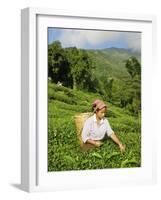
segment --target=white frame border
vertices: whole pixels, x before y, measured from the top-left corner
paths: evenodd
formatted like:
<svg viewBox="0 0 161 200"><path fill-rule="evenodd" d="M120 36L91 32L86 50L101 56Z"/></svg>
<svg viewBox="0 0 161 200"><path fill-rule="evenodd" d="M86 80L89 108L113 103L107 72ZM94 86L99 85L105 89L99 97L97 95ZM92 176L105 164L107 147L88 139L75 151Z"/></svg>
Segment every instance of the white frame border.
<svg viewBox="0 0 161 200"><path fill-rule="evenodd" d="M22 65L21 74L21 188L26 191L32 192L33 191L51 191L55 188L41 188L37 183L38 174L37 167L37 135L36 131L37 129L36 125L37 117L37 106L36 102L37 92L37 82L36 56L37 58L36 42L37 38L36 33L36 15L47 15L73 17L77 18L81 17L86 18L110 19L116 20L139 21L151 22L153 27L153 36L152 40L153 48L153 62L154 64L156 53L156 20L155 16L149 15L135 15L104 13L100 12L98 15L98 13L77 11L57 10L40 8L26 8L21 11L21 47L22 51L21 56L21 67ZM156 181L156 152L154 148L156 144L153 144L153 178L152 182L155 183Z"/></svg>

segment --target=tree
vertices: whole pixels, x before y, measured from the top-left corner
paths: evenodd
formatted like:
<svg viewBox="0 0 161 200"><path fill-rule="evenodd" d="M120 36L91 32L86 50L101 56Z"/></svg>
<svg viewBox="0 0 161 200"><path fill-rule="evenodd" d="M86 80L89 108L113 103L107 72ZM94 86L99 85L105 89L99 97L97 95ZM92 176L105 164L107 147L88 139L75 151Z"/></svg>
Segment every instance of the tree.
<svg viewBox="0 0 161 200"><path fill-rule="evenodd" d="M137 59L135 59L137 58L133 56L131 57L127 60L124 62L126 62L125 67L126 67L128 72L133 79L135 77L133 76L140 75L141 75L141 66Z"/></svg>
<svg viewBox="0 0 161 200"><path fill-rule="evenodd" d="M104 95L106 99L107 97L108 101L111 101L112 99L113 87L114 79L112 77L108 77L108 75L103 75L105 76L102 76L101 80L103 84Z"/></svg>
<svg viewBox="0 0 161 200"><path fill-rule="evenodd" d="M77 49L76 47L62 48L60 41L56 41L54 42L48 46L48 76L51 77L52 81L56 83L58 82L62 82L64 86L70 87L74 89L75 90L77 89L90 91L95 92L97 92L97 88L99 84L99 82L93 72L94 66L94 65L87 51L82 49Z"/></svg>
<svg viewBox="0 0 161 200"><path fill-rule="evenodd" d="M126 103L126 107L128 105L129 110L133 112L134 114L138 114L141 110L141 66L137 59L134 57L130 57L126 62L125 66L127 70L131 77L131 80L129 80L126 85L126 92L129 91L128 94L128 98L130 101ZM130 84L128 84L129 81Z"/></svg>
<svg viewBox="0 0 161 200"><path fill-rule="evenodd" d="M63 83L63 85L68 86L70 85L70 80L68 76L69 70L69 64L66 58L64 50L62 47L60 42L58 41L56 41L54 42L48 46L48 76L51 77L52 81L56 83L59 81Z"/></svg>
<svg viewBox="0 0 161 200"><path fill-rule="evenodd" d="M67 59L69 63L70 67L70 75L73 81L73 88L74 90L79 89L85 89L89 90L92 89L92 79L94 82L94 79L92 75L92 71L93 67L92 62L85 50L78 49L75 47L71 47L66 49L66 53Z"/></svg>
<svg viewBox="0 0 161 200"><path fill-rule="evenodd" d="M71 76L73 83L73 89L77 89L77 84L76 80L77 72L77 65L79 54L78 49L75 47L69 47L71 48L67 48L66 51L66 56L69 64L70 70L70 75L68 76Z"/></svg>

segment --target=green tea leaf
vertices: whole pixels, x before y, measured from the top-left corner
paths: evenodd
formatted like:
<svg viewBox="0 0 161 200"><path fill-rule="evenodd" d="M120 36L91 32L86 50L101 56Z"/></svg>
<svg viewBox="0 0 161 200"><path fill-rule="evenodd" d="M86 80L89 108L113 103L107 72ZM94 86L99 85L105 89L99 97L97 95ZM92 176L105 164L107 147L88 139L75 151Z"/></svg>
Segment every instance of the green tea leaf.
<svg viewBox="0 0 161 200"><path fill-rule="evenodd" d="M85 164L89 162L89 160L84 160L80 163Z"/></svg>
<svg viewBox="0 0 161 200"><path fill-rule="evenodd" d="M67 162L72 163L76 162L75 161L75 159L74 159L70 156L66 155L68 156L64 156L64 158Z"/></svg>
<svg viewBox="0 0 161 200"><path fill-rule="evenodd" d="M109 159L115 156L120 155L120 153L118 152L114 152L106 156L106 159Z"/></svg>
<svg viewBox="0 0 161 200"><path fill-rule="evenodd" d="M133 164L131 163L138 164L138 162L134 159L132 159L130 160L127 159L125 160L121 163L121 168L125 167L127 164Z"/></svg>
<svg viewBox="0 0 161 200"><path fill-rule="evenodd" d="M99 153L95 152L91 154L93 155L92 156L96 157L97 158L102 158L102 157Z"/></svg>

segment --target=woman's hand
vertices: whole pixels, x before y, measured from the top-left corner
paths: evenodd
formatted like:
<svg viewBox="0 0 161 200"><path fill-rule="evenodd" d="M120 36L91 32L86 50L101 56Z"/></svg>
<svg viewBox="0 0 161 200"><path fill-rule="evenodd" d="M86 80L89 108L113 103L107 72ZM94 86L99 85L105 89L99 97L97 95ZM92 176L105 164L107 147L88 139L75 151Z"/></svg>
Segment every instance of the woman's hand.
<svg viewBox="0 0 161 200"><path fill-rule="evenodd" d="M125 152L125 148L126 146L121 143L120 142L119 146L121 153L124 153Z"/></svg>
<svg viewBox="0 0 161 200"><path fill-rule="evenodd" d="M99 141L95 141L94 145L97 147L99 147L104 143L100 141Z"/></svg>
<svg viewBox="0 0 161 200"><path fill-rule="evenodd" d="M126 152L125 151L125 144L124 146L114 132L111 136L112 140L118 145L121 152L122 153Z"/></svg>

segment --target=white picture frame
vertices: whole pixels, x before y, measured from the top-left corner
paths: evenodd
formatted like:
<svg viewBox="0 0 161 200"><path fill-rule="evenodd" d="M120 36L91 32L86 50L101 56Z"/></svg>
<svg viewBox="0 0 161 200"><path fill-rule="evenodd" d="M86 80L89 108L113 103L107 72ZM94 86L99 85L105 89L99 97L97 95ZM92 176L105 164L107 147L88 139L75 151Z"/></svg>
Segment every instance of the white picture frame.
<svg viewBox="0 0 161 200"><path fill-rule="evenodd" d="M137 15L104 13L100 12L94 13L74 11L57 10L40 8L24 8L21 13L21 45L22 49L21 58L21 140L21 188L26 191L30 192L39 191L51 191L69 189L81 189L103 187L120 185L153 184L156 182L156 155L155 133L151 136L153 120L153 116L151 116L152 104L150 96L152 93L152 87L148 80L153 78L152 68L155 67L156 30L156 21L155 16L149 15ZM47 45L45 46L44 40L46 27L50 26L54 23L58 27L79 28L87 27L93 29L106 28L110 26L113 29L128 31L140 31L143 33L142 48L143 49L142 56L142 75L142 100L143 118L142 131L143 135L142 144L142 165L140 168L128 169L120 169L92 170L48 173L47 171L47 114L46 110L47 100L47 86L46 82L47 74L47 61ZM38 59L42 57L42 61Z"/></svg>

